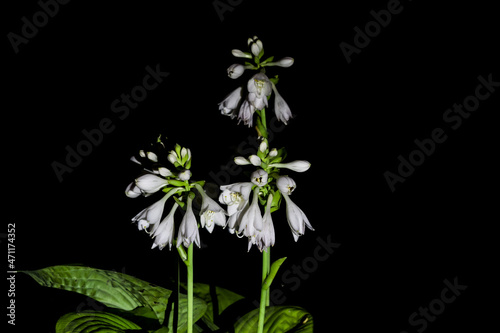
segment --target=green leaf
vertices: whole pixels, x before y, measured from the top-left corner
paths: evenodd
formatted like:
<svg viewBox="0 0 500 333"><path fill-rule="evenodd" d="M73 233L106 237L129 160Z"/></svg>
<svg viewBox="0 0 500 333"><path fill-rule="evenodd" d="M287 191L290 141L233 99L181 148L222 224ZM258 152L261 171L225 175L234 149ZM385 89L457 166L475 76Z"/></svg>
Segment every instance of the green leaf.
<svg viewBox="0 0 500 333"><path fill-rule="evenodd" d="M290 306L277 306L275 307L269 307L266 309L264 325L264 332L269 333L281 333L285 332L304 333L313 333L313 320L312 315L300 307ZM259 313L259 309L255 309L242 317L235 325L235 333L254 333L258 324Z"/></svg>
<svg viewBox="0 0 500 333"><path fill-rule="evenodd" d="M108 332L124 332L130 330L141 330L141 327L132 322L117 315L105 312L93 311L85 311L77 313L75 312L69 313L61 317L56 324L56 333L78 333L83 332L87 333Z"/></svg>
<svg viewBox="0 0 500 333"><path fill-rule="evenodd" d="M215 329L219 328L215 324L215 318L222 314L223 311L236 302L244 298L244 297L229 290L219 287L201 283L194 283L193 288L193 293L195 297L202 299L206 303L207 307L206 311L202 319L211 329ZM187 288L187 284L182 283L183 288ZM216 299L212 299L214 295Z"/></svg>
<svg viewBox="0 0 500 333"><path fill-rule="evenodd" d="M180 294L179 304L178 327L178 333L186 332L187 328L187 308L188 300L186 295ZM193 322L196 323L199 319L203 317L207 309L207 305L201 298L194 297L193 302ZM168 324L169 331L173 333L173 322L174 316L173 310L169 317Z"/></svg>
<svg viewBox="0 0 500 333"><path fill-rule="evenodd" d="M274 58L274 56L272 56L268 58L261 62L261 65L263 65L269 62L272 62Z"/></svg>
<svg viewBox="0 0 500 333"><path fill-rule="evenodd" d="M263 289L267 290L270 286L279 269L282 264L286 259L286 257L284 257L279 259L278 259L272 263L268 276L266 278L263 283Z"/></svg>
<svg viewBox="0 0 500 333"><path fill-rule="evenodd" d="M272 213L280 208L281 200L282 200L282 196L280 191L275 191L273 197L273 199L271 205L270 212Z"/></svg>
<svg viewBox="0 0 500 333"><path fill-rule="evenodd" d="M100 302L109 307L129 311L139 307L145 307L152 310L161 324L164 320L167 303L172 291L149 283L126 274L87 267L77 266L54 266L32 271L23 271L23 273L30 275L36 282L43 286L61 289L76 292L90 297Z"/></svg>

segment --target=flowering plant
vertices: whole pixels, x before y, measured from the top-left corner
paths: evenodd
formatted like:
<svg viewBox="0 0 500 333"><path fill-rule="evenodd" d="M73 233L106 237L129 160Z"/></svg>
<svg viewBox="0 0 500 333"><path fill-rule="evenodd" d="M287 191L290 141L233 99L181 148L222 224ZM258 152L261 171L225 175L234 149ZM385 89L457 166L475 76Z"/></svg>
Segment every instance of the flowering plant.
<svg viewBox="0 0 500 333"><path fill-rule="evenodd" d="M242 64L233 64L226 70L231 80L243 77L246 71L257 71L242 85L227 95L219 105L220 112L250 127L255 126L259 144L254 154L234 157L235 164L253 168L247 180L220 186L220 194L213 199L205 192L205 180L194 180L191 168L194 157L190 149L177 144L167 149L165 138L160 137L146 149L141 150L131 160L142 167L142 172L124 190L129 198L154 197L159 198L130 219L138 229L152 238L152 249L176 248L187 269L187 282L182 284L177 277L178 290L168 290L125 274L80 266L57 266L26 272L41 284L82 293L104 304L111 311L92 311L83 313L71 313L61 317L56 328L56 332L76 332L91 331L122 332L126 330L146 330L150 332L263 332L312 332L313 323L311 315L299 307L281 306L270 306L270 286L285 258L280 258L271 263L270 250L277 242L272 214L279 209L284 199L286 207L286 218L295 242L307 229L314 230L305 213L289 198L298 186L293 178L282 171L305 172L312 165L306 160L286 161L287 154L285 148L276 149L270 146L267 126L266 111L273 97L273 110L277 120L287 124L293 117L290 108L277 90L278 76L269 78L265 70L271 67L291 67L295 61L288 56L275 62L272 56L263 60L264 50L262 41L255 37L248 39L249 52L233 49L233 56L247 60ZM216 225L241 238L246 237L248 252L254 244L262 254L262 276L259 308L222 322L214 319L244 297L217 286L214 293L209 285L194 282L194 246L201 247L199 227L212 233ZM192 205L195 200L201 202L197 211ZM186 290L186 296L179 291L182 285Z"/></svg>

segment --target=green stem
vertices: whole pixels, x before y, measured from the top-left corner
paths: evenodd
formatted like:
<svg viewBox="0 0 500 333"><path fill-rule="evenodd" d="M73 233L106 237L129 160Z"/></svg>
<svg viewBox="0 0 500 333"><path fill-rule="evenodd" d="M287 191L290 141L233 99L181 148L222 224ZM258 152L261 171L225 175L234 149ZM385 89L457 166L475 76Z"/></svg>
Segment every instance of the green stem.
<svg viewBox="0 0 500 333"><path fill-rule="evenodd" d="M262 252L263 257L262 270L262 276L261 295L259 313L258 329L258 333L263 333L265 314L266 306L269 306L269 288L264 288L264 282L269 274L270 268L270 252L268 248Z"/></svg>
<svg viewBox="0 0 500 333"><path fill-rule="evenodd" d="M187 267L187 278L188 288L187 287L188 296L187 294L188 300L188 324L187 331L188 333L192 333L193 331L193 244L190 244L189 248L188 249L188 259L189 263Z"/></svg>

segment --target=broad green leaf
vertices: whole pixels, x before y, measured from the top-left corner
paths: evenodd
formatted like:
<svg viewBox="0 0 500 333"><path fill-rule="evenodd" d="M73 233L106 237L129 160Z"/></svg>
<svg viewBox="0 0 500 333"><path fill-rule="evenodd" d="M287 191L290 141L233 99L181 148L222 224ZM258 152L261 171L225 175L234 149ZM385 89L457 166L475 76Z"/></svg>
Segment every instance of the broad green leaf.
<svg viewBox="0 0 500 333"><path fill-rule="evenodd" d="M56 325L56 333L93 333L116 332L124 332L130 330L141 330L141 327L132 322L117 315L110 313L95 311L86 311L77 313L75 312L66 314L59 319Z"/></svg>
<svg viewBox="0 0 500 333"><path fill-rule="evenodd" d="M266 309L264 326L264 332L269 333L298 332L303 333L313 333L313 320L312 315L300 307L290 306L277 306L275 307L269 307ZM235 327L235 333L255 333L258 323L259 309L255 309L245 315L236 322Z"/></svg>
<svg viewBox="0 0 500 333"><path fill-rule="evenodd" d="M165 312L171 291L125 274L116 272L80 266L53 266L42 269L22 272L29 275L37 282L43 286L61 289L76 292L90 297L100 302L109 307L129 311L139 307L145 307L151 309L155 314L161 324L164 320Z"/></svg>
<svg viewBox="0 0 500 333"><path fill-rule="evenodd" d="M188 301L186 295L181 294L179 301L178 329L179 333L185 332L187 329L187 307ZM194 297L193 302L193 322L196 323L199 319L203 317L207 309L207 304L201 299L197 297ZM173 324L174 316L173 311L170 314L168 322L168 327L170 331L173 331Z"/></svg>
<svg viewBox="0 0 500 333"><path fill-rule="evenodd" d="M194 296L201 299L205 301L207 308L205 313L202 318L207 325L212 329L217 329L218 327L214 323L214 318L219 315L232 304L244 298L244 297L229 290L219 287L201 283L194 283L193 288L193 292ZM185 289L188 286L184 283L182 285ZM214 308L214 303L217 307L216 312ZM212 296L217 296L215 301Z"/></svg>

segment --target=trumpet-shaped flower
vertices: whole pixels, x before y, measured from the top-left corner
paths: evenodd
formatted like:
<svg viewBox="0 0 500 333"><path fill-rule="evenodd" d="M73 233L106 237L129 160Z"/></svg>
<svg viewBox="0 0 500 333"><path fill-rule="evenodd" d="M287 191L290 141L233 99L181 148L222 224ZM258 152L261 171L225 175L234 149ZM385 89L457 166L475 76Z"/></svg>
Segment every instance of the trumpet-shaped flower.
<svg viewBox="0 0 500 333"><path fill-rule="evenodd" d="M251 237L252 243L255 243L255 236L257 231L262 231L263 226L263 222L258 202L259 188L255 188L253 192L253 196L252 203L248 207L243 213L239 227L238 233L243 233L243 235L247 237Z"/></svg>
<svg viewBox="0 0 500 333"><path fill-rule="evenodd" d="M139 226L143 229L147 231L149 227L155 228L155 225L159 223L163 212L165 203L169 197L176 193L180 189L173 189L167 193L163 198L158 201L150 206L144 209L132 219L133 222L137 222Z"/></svg>
<svg viewBox="0 0 500 333"><path fill-rule="evenodd" d="M242 97L242 87L239 87L233 91L228 95L225 98L222 102L217 105L219 105L219 109L221 112L221 114L230 116L232 118L236 117L236 113L235 111L237 108L239 104Z"/></svg>
<svg viewBox="0 0 500 333"><path fill-rule="evenodd" d="M286 202L286 213L287 219L293 235L295 242L301 236L305 233L305 227L307 226L310 230L314 231L314 229L307 218L303 211L289 198L289 195L280 191Z"/></svg>
<svg viewBox="0 0 500 333"><path fill-rule="evenodd" d="M268 198L266 209L263 218L263 226L262 231L256 233L255 242L261 252L265 250L270 246L274 246L275 242L275 233L272 219L270 210L272 203L273 196L271 193ZM249 239L249 248L252 243Z"/></svg>
<svg viewBox="0 0 500 333"><path fill-rule="evenodd" d="M182 244L187 248L194 242L200 248L200 238L196 218L192 209L192 197L188 196L186 207L186 211L184 216L180 224L177 239L177 248Z"/></svg>
<svg viewBox="0 0 500 333"><path fill-rule="evenodd" d="M226 218L227 212L218 204L211 198L207 195L203 189L199 184L195 184L195 187L198 191L202 197L202 201L200 213L200 220L201 226L206 228L210 233L212 232L215 224L216 224L222 227L226 227Z"/></svg>
<svg viewBox="0 0 500 333"><path fill-rule="evenodd" d="M247 84L247 88L249 93L247 99L257 110L261 110L268 105L267 97L271 94L272 90L272 85L270 81L266 75L262 73L257 73L249 80Z"/></svg>
<svg viewBox="0 0 500 333"><path fill-rule="evenodd" d="M245 100L242 104L239 110L238 117L238 125L242 120L245 126L246 124L248 127L252 127L253 123L253 115L256 109L254 105L247 100Z"/></svg>
<svg viewBox="0 0 500 333"><path fill-rule="evenodd" d="M248 203L251 190L253 183L249 182L244 182L223 186L221 188L222 192L219 197L219 202L227 205L227 212L229 216L233 216L236 213L243 210L245 203Z"/></svg>
<svg viewBox="0 0 500 333"><path fill-rule="evenodd" d="M152 230L152 238L154 238L154 242L152 246L152 249L158 246L161 251L168 243L170 250L171 248L173 239L174 231L174 216L175 212L178 207L178 203L175 203L172 208L170 212L160 223L156 228Z"/></svg>
<svg viewBox="0 0 500 333"><path fill-rule="evenodd" d="M274 109L277 119L282 122L286 125L288 120L292 117L292 114L290 109L288 105L282 97L278 92L274 83L273 82L272 87L272 88L275 94L274 99Z"/></svg>

